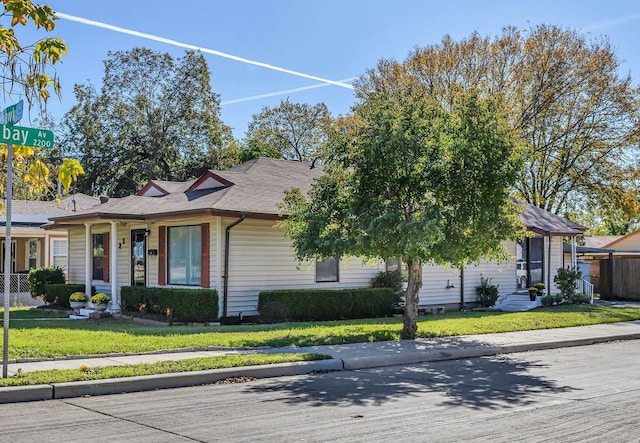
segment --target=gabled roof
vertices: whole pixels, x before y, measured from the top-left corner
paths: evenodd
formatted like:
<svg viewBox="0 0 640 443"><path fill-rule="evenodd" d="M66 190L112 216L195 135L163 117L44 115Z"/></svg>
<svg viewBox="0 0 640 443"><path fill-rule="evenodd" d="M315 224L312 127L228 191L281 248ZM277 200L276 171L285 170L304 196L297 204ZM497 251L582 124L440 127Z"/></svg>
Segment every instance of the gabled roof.
<svg viewBox="0 0 640 443"><path fill-rule="evenodd" d="M159 219L169 216L201 214L243 214L250 216L277 218L280 213L279 205L283 200L285 191L297 187L303 192L307 192L315 178L322 174L322 167L310 168L309 164L299 162L266 158L258 158L224 171L208 171L199 179L186 182L151 181L138 194L114 199L90 209L69 215L53 217L54 223L63 223L75 220L102 219Z"/></svg>
<svg viewBox="0 0 640 443"><path fill-rule="evenodd" d="M618 251L627 252L640 252L640 230L636 230L623 236L620 236L605 245L609 248L614 248Z"/></svg>
<svg viewBox="0 0 640 443"><path fill-rule="evenodd" d="M581 234L586 230L586 227L573 222L565 218L528 203L515 200L523 207L523 211L520 217L521 220L527 228L535 232L545 235L567 235L569 236Z"/></svg>
<svg viewBox="0 0 640 443"><path fill-rule="evenodd" d="M280 207L286 190L297 188L306 193L315 179L322 175L323 171L322 165L313 168L307 163L267 158L257 158L224 171L208 171L198 179L185 182L173 182L152 180L137 194L122 198L111 199L107 202L86 210L52 218L53 223L62 224L69 222L99 219L132 219L145 220L194 215L233 215L243 214L249 217L268 218L276 218L280 216ZM586 228L557 215L523 202L518 202L524 208L520 218L527 228L539 233L549 235L574 235L582 233Z"/></svg>

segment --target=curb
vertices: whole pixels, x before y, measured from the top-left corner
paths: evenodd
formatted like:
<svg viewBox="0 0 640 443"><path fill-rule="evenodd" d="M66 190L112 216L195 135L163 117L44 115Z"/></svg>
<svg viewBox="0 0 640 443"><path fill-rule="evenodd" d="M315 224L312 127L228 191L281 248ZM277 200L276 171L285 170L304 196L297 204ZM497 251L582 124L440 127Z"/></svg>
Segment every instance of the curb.
<svg viewBox="0 0 640 443"><path fill-rule="evenodd" d="M228 378L246 376L258 378L270 378L275 377L307 374L318 371L343 371L343 362L339 358L313 361L285 363L259 366L250 366L189 372L173 373L99 380L58 383L47 385L4 387L0 388L0 404L9 403L56 399L135 392L210 384Z"/></svg>
<svg viewBox="0 0 640 443"><path fill-rule="evenodd" d="M303 362L280 363L271 365L238 367L203 371L162 374L101 380L58 383L46 385L7 387L0 387L0 404L79 397L90 395L102 395L204 385L228 378L247 376L258 378L270 378L283 376L302 375L317 372L366 369L390 366L490 356L530 351L589 345L615 341L640 339L640 333L629 333L604 336L498 346L477 347L473 346L454 349L413 352L389 355L376 355L360 357L349 357Z"/></svg>

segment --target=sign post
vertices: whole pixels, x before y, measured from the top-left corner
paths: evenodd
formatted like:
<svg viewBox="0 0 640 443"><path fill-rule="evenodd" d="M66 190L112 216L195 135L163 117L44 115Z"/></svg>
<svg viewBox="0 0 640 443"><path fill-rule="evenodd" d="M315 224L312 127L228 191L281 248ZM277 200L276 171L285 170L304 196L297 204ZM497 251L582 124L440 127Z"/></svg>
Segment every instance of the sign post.
<svg viewBox="0 0 640 443"><path fill-rule="evenodd" d="M54 147L53 131L14 126L22 117L23 111L23 103L21 99L17 104L6 107L0 115L0 143L7 143L7 182L6 187L7 191L6 202L5 260L4 267L4 312L3 323L4 327L3 342L3 362L2 377L7 379L8 375L9 320L11 277L11 218L12 196L12 184L13 180L12 173L13 144L50 149Z"/></svg>

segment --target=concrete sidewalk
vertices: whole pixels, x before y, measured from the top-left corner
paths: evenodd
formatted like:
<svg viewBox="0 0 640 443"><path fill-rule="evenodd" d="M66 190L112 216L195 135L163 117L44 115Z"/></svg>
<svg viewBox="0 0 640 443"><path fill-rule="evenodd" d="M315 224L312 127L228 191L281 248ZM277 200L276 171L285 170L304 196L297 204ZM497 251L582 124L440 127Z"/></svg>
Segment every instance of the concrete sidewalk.
<svg viewBox="0 0 640 443"><path fill-rule="evenodd" d="M32 362L16 362L9 365L9 374L15 374L19 369L24 372L51 369L77 369L83 364L93 368L103 366L122 365L234 354L312 352L332 356L331 360L212 370L196 372L80 382L61 383L28 387L0 388L0 403L109 394L205 384L232 377L249 376L258 378L305 374L317 371L349 370L495 355L535 350L585 345L610 341L640 339L640 321L628 322L566 328L426 339L305 347L197 350L133 355L112 355L101 357L80 357Z"/></svg>

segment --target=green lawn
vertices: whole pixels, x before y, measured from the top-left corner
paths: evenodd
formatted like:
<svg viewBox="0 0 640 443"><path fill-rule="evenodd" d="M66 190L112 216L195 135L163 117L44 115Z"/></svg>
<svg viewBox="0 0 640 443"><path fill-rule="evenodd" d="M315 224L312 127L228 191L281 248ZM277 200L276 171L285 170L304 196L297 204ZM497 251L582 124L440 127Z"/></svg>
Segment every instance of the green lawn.
<svg viewBox="0 0 640 443"><path fill-rule="evenodd" d="M0 379L0 387L9 386L21 386L78 381L106 379L170 373L208 370L212 369L271 364L287 362L294 362L326 359L330 356L306 353L287 354L229 355L214 357L207 357L183 360L120 366L109 366L92 368L79 364L77 369L47 370L21 373L17 376Z"/></svg>
<svg viewBox="0 0 640 443"><path fill-rule="evenodd" d="M47 358L71 355L88 355L114 353L130 353L196 347L220 346L225 347L255 347L264 346L279 347L292 345L303 346L394 340L399 339L402 322L402 318L388 318L332 322L296 323L265 325L208 327L182 326L144 326L128 321L109 319L74 321L45 320L18 320L10 322L9 358ZM521 313L479 312L453 312L445 315L420 317L417 334L422 337L432 337L475 334L564 327L636 320L640 319L640 309L582 305L545 308Z"/></svg>

